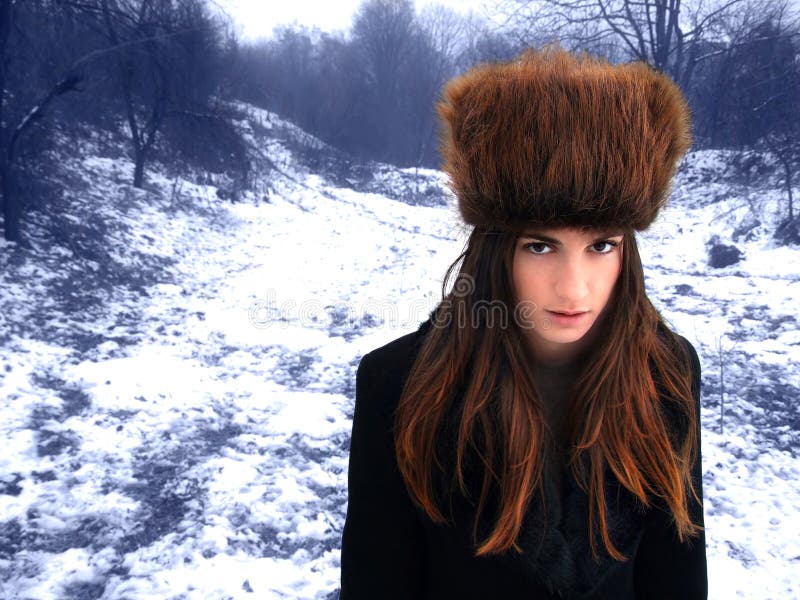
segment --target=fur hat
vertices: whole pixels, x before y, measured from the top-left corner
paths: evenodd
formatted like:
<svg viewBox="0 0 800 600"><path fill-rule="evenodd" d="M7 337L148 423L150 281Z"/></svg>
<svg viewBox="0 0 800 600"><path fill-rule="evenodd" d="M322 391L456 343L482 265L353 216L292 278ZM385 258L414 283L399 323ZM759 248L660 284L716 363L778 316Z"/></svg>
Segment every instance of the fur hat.
<svg viewBox="0 0 800 600"><path fill-rule="evenodd" d="M466 224L513 229L536 223L545 226L619 226L645 230L668 199L676 164L692 144L689 106L676 83L642 61L612 66L605 59L574 55L554 45L538 50L528 49L511 62L482 64L448 81L436 107L443 124L441 142L442 166L458 199L459 211Z"/></svg>

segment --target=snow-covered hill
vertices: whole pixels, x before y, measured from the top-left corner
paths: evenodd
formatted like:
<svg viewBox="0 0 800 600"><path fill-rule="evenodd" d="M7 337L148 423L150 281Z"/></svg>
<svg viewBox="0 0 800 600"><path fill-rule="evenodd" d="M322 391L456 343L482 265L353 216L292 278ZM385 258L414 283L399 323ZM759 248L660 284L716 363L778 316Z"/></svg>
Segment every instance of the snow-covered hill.
<svg viewBox="0 0 800 600"><path fill-rule="evenodd" d="M0 596L11 599L336 598L339 574L339 544L346 506L346 473L356 365L365 352L413 329L436 305L445 269L461 250L466 236L437 171L402 171L383 165L358 165L272 114L245 106L241 124L261 179L235 203L219 199L216 188L151 170L144 192L128 185L133 168L121 150L90 138L60 154L53 175L64 192L22 224L34 247L26 252L0 241L0 431L6 447L0 457ZM694 343L703 362L703 450L711 598L790 598L800 596L800 506L799 417L798 251L774 246L768 236L782 207L781 193L739 186L723 170L728 158L718 151L691 153L678 176L673 201L653 229L639 237L651 297L674 327ZM724 269L708 267L707 243L735 244L745 257Z"/></svg>

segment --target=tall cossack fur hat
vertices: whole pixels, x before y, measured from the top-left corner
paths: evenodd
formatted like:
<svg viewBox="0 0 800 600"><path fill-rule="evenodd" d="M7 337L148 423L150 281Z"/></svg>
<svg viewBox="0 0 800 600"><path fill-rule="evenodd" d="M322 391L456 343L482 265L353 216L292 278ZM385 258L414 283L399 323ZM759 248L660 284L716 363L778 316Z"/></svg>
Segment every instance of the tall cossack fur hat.
<svg viewBox="0 0 800 600"><path fill-rule="evenodd" d="M533 224L548 226L620 226L646 230L668 199L677 163L691 146L691 119L688 105L678 86L668 77L642 62L613 65L604 59L573 54L553 44L540 50L528 49L511 62L481 64L448 82L436 107L442 122L441 142L442 168L449 176L462 218L470 225L514 229Z"/></svg>

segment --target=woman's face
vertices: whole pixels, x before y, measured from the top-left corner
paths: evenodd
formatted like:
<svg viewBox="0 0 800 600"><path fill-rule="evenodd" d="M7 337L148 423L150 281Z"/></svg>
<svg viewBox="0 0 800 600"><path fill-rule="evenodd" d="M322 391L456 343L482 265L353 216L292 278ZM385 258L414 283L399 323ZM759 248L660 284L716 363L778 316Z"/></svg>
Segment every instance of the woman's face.
<svg viewBox="0 0 800 600"><path fill-rule="evenodd" d="M622 267L622 244L624 237L621 230L606 231L565 228L534 228L519 236L515 243L513 266L513 282L517 304L516 318L536 359L555 363L568 361L593 342L591 333L597 329L598 318L607 306ZM562 317L558 312L579 312L578 316Z"/></svg>

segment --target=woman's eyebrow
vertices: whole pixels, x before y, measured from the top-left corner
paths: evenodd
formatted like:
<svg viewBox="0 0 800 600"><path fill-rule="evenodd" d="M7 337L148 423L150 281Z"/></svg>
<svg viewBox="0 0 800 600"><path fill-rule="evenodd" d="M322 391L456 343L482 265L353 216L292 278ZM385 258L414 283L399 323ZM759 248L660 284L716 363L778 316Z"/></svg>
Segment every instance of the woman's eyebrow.
<svg viewBox="0 0 800 600"><path fill-rule="evenodd" d="M561 241L534 231L529 231L522 234L520 237L527 238L533 238L557 245L561 245ZM608 229L600 232L594 240L595 242L604 240L610 237L618 236L624 234L621 231L613 229Z"/></svg>

